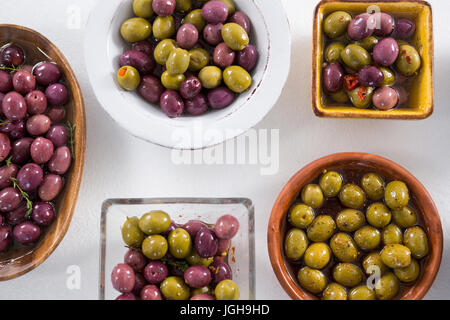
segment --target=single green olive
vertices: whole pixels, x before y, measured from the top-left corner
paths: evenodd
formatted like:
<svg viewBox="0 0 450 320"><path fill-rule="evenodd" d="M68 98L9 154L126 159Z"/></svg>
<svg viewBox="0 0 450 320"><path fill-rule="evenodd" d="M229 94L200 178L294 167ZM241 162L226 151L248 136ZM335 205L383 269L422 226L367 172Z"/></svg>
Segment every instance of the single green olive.
<svg viewBox="0 0 450 320"><path fill-rule="evenodd" d="M329 247L326 243L312 243L307 249L304 255L304 261L306 265L314 269L323 269L329 262L331 258L331 251Z"/></svg>
<svg viewBox="0 0 450 320"><path fill-rule="evenodd" d="M157 210L159 211L152 211L145 214L140 218L139 223L139 228L145 233L149 235L160 234L166 231L170 226L171 222L171 218L166 212Z"/></svg>
<svg viewBox="0 0 450 320"><path fill-rule="evenodd" d="M420 266L417 260L413 259L410 265L404 268L402 268L394 269L394 272L398 279L402 282L406 283L410 283L414 281L419 277L420 273Z"/></svg>
<svg viewBox="0 0 450 320"><path fill-rule="evenodd" d="M403 245L399 244L391 244L385 246L381 252L381 257L384 264L390 268L403 268L409 266L411 262L411 252L409 248Z"/></svg>
<svg viewBox="0 0 450 320"><path fill-rule="evenodd" d="M402 244L403 240L403 237L401 229L395 224L389 224L389 225L385 227L382 231L382 241L384 245L393 244Z"/></svg>
<svg viewBox="0 0 450 320"><path fill-rule="evenodd" d="M410 199L409 192L408 188L404 182L398 181L392 181L386 186L385 193L385 201L388 207L394 210L399 209L407 205Z"/></svg>
<svg viewBox="0 0 450 320"><path fill-rule="evenodd" d="M208 65L210 61L210 55L206 50L199 48L194 48L189 51L190 61L189 67L189 71L199 71Z"/></svg>
<svg viewBox="0 0 450 320"><path fill-rule="evenodd" d="M304 231L299 229L294 228L289 231L286 235L284 245L285 243L285 253L288 258L293 261L299 261L303 256L308 246L308 239Z"/></svg>
<svg viewBox="0 0 450 320"><path fill-rule="evenodd" d="M326 61L330 63L341 63L342 61L341 56L341 52L345 49L345 45L339 42L335 42L333 43L332 43L326 47L324 56Z"/></svg>
<svg viewBox="0 0 450 320"><path fill-rule="evenodd" d="M353 44L360 46L366 50L370 52L374 50L373 49L375 46L379 41L376 37L372 36L370 36L363 39L364 40L357 41Z"/></svg>
<svg viewBox="0 0 450 320"><path fill-rule="evenodd" d="M181 228L177 228L169 233L168 239L169 249L170 253L177 259L183 259L189 256L192 250L192 240L190 234L185 230Z"/></svg>
<svg viewBox="0 0 450 320"><path fill-rule="evenodd" d="M329 171L321 176L319 184L323 192L326 197L336 197L339 193L341 189L343 182L342 176L338 173L334 171Z"/></svg>
<svg viewBox="0 0 450 320"><path fill-rule="evenodd" d="M183 81L185 80L185 78L184 74L180 74L172 75L167 71L166 71L162 74L161 78L161 82L165 88L173 90L179 90Z"/></svg>
<svg viewBox="0 0 450 320"><path fill-rule="evenodd" d="M203 17L202 13L202 9L195 9L197 10L193 10L187 14L183 21L183 24L191 24L195 26L199 32L200 34L204 31L203 30L206 25L206 21Z"/></svg>
<svg viewBox="0 0 450 320"><path fill-rule="evenodd" d="M313 208L318 208L322 206L324 202L324 196L322 190L319 185L313 184L309 184L304 187L301 193L301 197L303 202Z"/></svg>
<svg viewBox="0 0 450 320"><path fill-rule="evenodd" d="M162 294L166 299L171 300L188 300L190 296L190 290L182 278L172 276L167 278L161 283L160 288Z"/></svg>
<svg viewBox="0 0 450 320"><path fill-rule="evenodd" d="M334 93L328 93L329 95L335 102L340 103L346 103L349 99L349 98L347 94L344 90L341 90Z"/></svg>
<svg viewBox="0 0 450 320"><path fill-rule="evenodd" d="M140 248L145 236L141 229L139 227L139 218L137 217L130 217L132 218L127 218L127 219L122 227L121 231L123 240L126 245L132 247L136 248Z"/></svg>
<svg viewBox="0 0 450 320"><path fill-rule="evenodd" d="M117 79L120 86L124 89L128 91L133 91L137 89L140 83L141 79L138 70L131 66L124 66L119 69L119 70L117 74Z"/></svg>
<svg viewBox="0 0 450 320"><path fill-rule="evenodd" d="M234 281L230 280L222 280L216 287L214 291L216 299L219 300L238 300L239 298L239 289L237 285Z"/></svg>
<svg viewBox="0 0 450 320"><path fill-rule="evenodd" d="M301 286L305 289L314 294L318 294L324 290L327 284L326 276L320 271L308 267L304 267L298 271L298 280Z"/></svg>
<svg viewBox="0 0 450 320"><path fill-rule="evenodd" d="M362 208L366 200L365 194L363 190L358 186L353 184L346 184L341 190L339 194L339 198L342 204L346 207L354 209L357 209Z"/></svg>
<svg viewBox="0 0 450 320"><path fill-rule="evenodd" d="M344 35L347 31L348 26L352 19L352 17L349 13L342 11L336 11L326 17L324 21L323 29L326 35L330 38L336 38Z"/></svg>
<svg viewBox="0 0 450 320"><path fill-rule="evenodd" d="M160 41L154 50L154 57L156 62L161 65L165 65L168 59L171 52L177 48L177 46L176 42L172 39L165 39L161 41Z"/></svg>
<svg viewBox="0 0 450 320"><path fill-rule="evenodd" d="M372 59L370 54L367 50L362 47L355 44L349 44L341 53L341 58L344 63L351 69L355 71L359 71L362 67L370 65L372 63Z"/></svg>
<svg viewBox="0 0 450 320"><path fill-rule="evenodd" d="M362 285L354 288L349 291L348 298L350 300L357 300L361 301L368 300L376 300L376 295L374 290L370 288L366 285Z"/></svg>
<svg viewBox="0 0 450 320"><path fill-rule="evenodd" d="M201 258L193 247L190 253L186 258L186 261L191 265L200 265L205 267L209 267L212 264L214 257L206 258Z"/></svg>
<svg viewBox="0 0 450 320"><path fill-rule="evenodd" d="M223 2L227 5L229 14L230 15L234 14L236 11L236 6L233 0L218 0L222 2Z"/></svg>
<svg viewBox="0 0 450 320"><path fill-rule="evenodd" d="M353 287L361 283L363 279L363 274L360 268L354 264L348 263L338 263L334 268L332 274L335 281L340 284L347 287Z"/></svg>
<svg viewBox="0 0 450 320"><path fill-rule="evenodd" d="M383 180L378 174L372 173L368 173L363 176L361 180L361 185L366 194L367 194L368 198L374 201L378 201L382 199L384 197L385 185L385 184Z"/></svg>
<svg viewBox="0 0 450 320"><path fill-rule="evenodd" d="M354 237L355 241L359 248L363 250L371 250L375 249L380 245L381 241L381 234L379 230L371 226L364 226L356 231L354 235Z"/></svg>
<svg viewBox="0 0 450 320"><path fill-rule="evenodd" d="M249 44L249 37L247 33L243 27L236 23L228 23L223 26L221 31L223 40L229 48L235 51L240 51L246 48Z"/></svg>
<svg viewBox="0 0 450 320"><path fill-rule="evenodd" d="M170 54L167 60L166 65L167 71L172 75L180 74L184 74L188 69L190 62L190 57L189 52L185 50L180 48L175 48Z"/></svg>
<svg viewBox="0 0 450 320"><path fill-rule="evenodd" d="M153 34L156 39L161 40L171 38L175 33L175 25L174 18L171 16L157 16L153 23Z"/></svg>
<svg viewBox="0 0 450 320"><path fill-rule="evenodd" d="M336 283L332 283L327 286L323 292L322 300L347 300L347 292L346 288Z"/></svg>
<svg viewBox="0 0 450 320"><path fill-rule="evenodd" d="M408 247L411 252L412 256L417 259L422 259L428 254L429 250L429 246L427 234L425 232L421 227L417 226L406 229L404 235L403 241L404 245Z"/></svg>
<svg viewBox="0 0 450 320"><path fill-rule="evenodd" d="M207 286L199 288L195 289L194 288L191 292L191 297L193 297L200 294L206 294L212 296L213 294L212 289L208 286Z"/></svg>
<svg viewBox="0 0 450 320"><path fill-rule="evenodd" d="M177 0L176 3L176 11L183 13L187 12L188 11L192 8L192 0Z"/></svg>
<svg viewBox="0 0 450 320"><path fill-rule="evenodd" d="M399 209L396 209L392 211L393 220L399 227L404 228L408 228L413 226L417 224L418 220L418 218L417 214L415 210L409 206L406 206Z"/></svg>
<svg viewBox="0 0 450 320"><path fill-rule="evenodd" d="M163 236L159 235L151 235L144 239L142 243L142 252L148 259L153 260L159 260L163 258L166 254L168 250L168 245L167 241Z"/></svg>
<svg viewBox="0 0 450 320"><path fill-rule="evenodd" d="M289 212L289 216L288 217L291 224L298 228L306 229L312 222L314 220L315 214L313 208L304 204L297 204L293 206L292 206Z"/></svg>
<svg viewBox="0 0 450 320"><path fill-rule="evenodd" d="M399 290L400 285L398 280L396 276L391 272L388 272L377 281L375 285L375 292L378 299L383 300L390 300L394 298L397 294Z"/></svg>
<svg viewBox="0 0 450 320"><path fill-rule="evenodd" d="M383 228L388 225L391 221L392 216L391 212L387 206L380 202L377 202L372 204L367 208L366 215L368 223L377 228Z"/></svg>
<svg viewBox="0 0 450 320"><path fill-rule="evenodd" d="M361 211L353 209L346 209L340 212L339 212L336 218L336 223L339 230L346 232L353 232L362 227L365 222L365 217L364 215Z"/></svg>
<svg viewBox="0 0 450 320"><path fill-rule="evenodd" d="M230 90L236 93L241 93L249 89L252 84L252 78L250 74L243 68L239 66L230 66L225 69L223 73L223 78L225 83Z"/></svg>
<svg viewBox="0 0 450 320"><path fill-rule="evenodd" d="M401 45L399 49L399 55L397 59L395 64L397 68L403 75L408 76L412 76L420 69L421 65L421 58L418 52L413 46L409 45Z"/></svg>
<svg viewBox="0 0 450 320"><path fill-rule="evenodd" d="M310 240L314 242L322 242L328 240L333 234L336 228L336 225L332 217L325 215L320 216L316 217L307 230L307 235Z"/></svg>
<svg viewBox="0 0 450 320"><path fill-rule="evenodd" d="M136 16L147 19L152 17L154 14L153 7L152 9L152 4L153 0L134 0L133 3L133 10Z"/></svg>
<svg viewBox="0 0 450 320"><path fill-rule="evenodd" d="M385 273L387 269L386 265L382 262L381 255L377 252L373 252L368 254L363 258L362 265L364 270L367 275L371 275L377 272L380 276L381 275Z"/></svg>
<svg viewBox="0 0 450 320"><path fill-rule="evenodd" d="M333 253L336 258L342 262L355 262L358 257L359 252L354 241L348 234L344 233L338 233L333 236L330 241L330 245Z"/></svg>
<svg viewBox="0 0 450 320"><path fill-rule="evenodd" d="M152 26L149 21L143 18L136 17L126 20L122 25L120 31L122 36L125 41L130 42L136 42L144 40L150 37L152 33Z"/></svg>
<svg viewBox="0 0 450 320"><path fill-rule="evenodd" d="M372 87L358 87L353 90L349 91L348 94L350 100L354 107L361 109L365 109L369 107L371 105L372 101L372 97L374 93L374 88Z"/></svg>
<svg viewBox="0 0 450 320"><path fill-rule="evenodd" d="M199 76L198 77L201 82L202 86L207 89L213 89L219 87L222 82L222 73L221 69L215 66L207 66L200 70Z"/></svg>
<svg viewBox="0 0 450 320"><path fill-rule="evenodd" d="M390 86L394 85L396 81L396 77L394 72L389 68L383 67L379 67L379 68L382 72L384 76L384 78L381 84L381 86Z"/></svg>

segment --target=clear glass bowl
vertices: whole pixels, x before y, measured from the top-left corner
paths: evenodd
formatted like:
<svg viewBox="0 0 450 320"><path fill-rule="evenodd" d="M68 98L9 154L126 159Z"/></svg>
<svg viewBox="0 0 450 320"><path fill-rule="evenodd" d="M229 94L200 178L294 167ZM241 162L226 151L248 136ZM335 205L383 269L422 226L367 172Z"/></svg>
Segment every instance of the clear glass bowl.
<svg viewBox="0 0 450 320"><path fill-rule="evenodd" d="M120 294L111 286L110 275L113 268L119 263L123 262L123 257L127 250L121 236L121 228L127 217L135 216L139 217L152 210L162 210L168 213L175 222L181 224L191 220L200 220L208 224L214 224L218 218L225 214L231 214L239 220L240 226L239 232L232 240L229 256L229 263L232 270L233 280L238 284L240 291L240 300L253 300L255 291L255 266L254 223L254 208L251 200L239 198L151 198L149 199L108 199L102 204L101 223L101 233L100 276L99 299L104 300L113 300Z"/></svg>

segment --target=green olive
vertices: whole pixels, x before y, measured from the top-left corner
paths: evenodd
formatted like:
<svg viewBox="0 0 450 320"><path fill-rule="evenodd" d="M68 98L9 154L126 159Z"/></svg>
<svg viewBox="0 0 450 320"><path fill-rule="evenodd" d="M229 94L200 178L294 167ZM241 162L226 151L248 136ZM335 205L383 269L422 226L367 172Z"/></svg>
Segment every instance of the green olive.
<svg viewBox="0 0 450 320"><path fill-rule="evenodd" d="M222 280L216 287L214 291L216 299L219 300L238 300L239 298L239 289L237 285L234 281L230 280Z"/></svg>
<svg viewBox="0 0 450 320"><path fill-rule="evenodd" d="M167 241L163 236L159 235L151 235L144 239L142 243L142 252L148 259L153 260L159 260L163 258L166 254L168 250L168 245Z"/></svg>
<svg viewBox="0 0 450 320"><path fill-rule="evenodd" d="M407 229L404 234L404 239L403 241L404 245L408 247L411 252L412 256L417 259L422 259L428 254L429 250L428 238L424 230L420 226L416 226Z"/></svg>
<svg viewBox="0 0 450 320"><path fill-rule="evenodd" d="M377 252L373 252L368 254L363 258L362 264L363 268L367 275L371 275L377 272L378 271L380 275L384 274L385 273L387 269L386 265L382 262L381 255Z"/></svg>
<svg viewBox="0 0 450 320"><path fill-rule="evenodd" d="M379 67L379 68L382 72L384 76L384 78L381 84L381 86L390 86L394 85L396 81L396 77L394 72L389 68L383 67Z"/></svg>
<svg viewBox="0 0 450 320"><path fill-rule="evenodd" d="M204 31L203 30L206 25L206 21L203 17L202 13L202 9L195 9L197 10L193 10L187 14L183 21L183 24L191 24L195 26L199 32L200 34Z"/></svg>
<svg viewBox="0 0 450 320"><path fill-rule="evenodd" d="M298 228L306 228L311 224L314 219L315 215L314 211L311 207L304 204L297 204L293 206L292 206L289 213L289 220L291 224Z"/></svg>
<svg viewBox="0 0 450 320"><path fill-rule="evenodd" d="M346 209L340 212L339 212L336 218L336 223L339 230L346 232L353 232L360 228L365 222L365 217L363 213L361 211L353 209Z"/></svg>
<svg viewBox="0 0 450 320"><path fill-rule="evenodd" d="M189 67L189 71L198 71L202 69L208 65L210 60L210 56L208 52L206 50L199 48L194 48L189 51L190 61Z"/></svg>
<svg viewBox="0 0 450 320"><path fill-rule="evenodd" d="M377 228L383 228L388 225L391 221L392 216L390 211L388 207L382 203L378 202L372 204L367 208L366 215L368 223Z"/></svg>
<svg viewBox="0 0 450 320"><path fill-rule="evenodd" d="M211 89L217 88L222 82L222 73L221 69L215 66L208 66L201 69L201 70L198 77L201 82L201 83L204 88Z"/></svg>
<svg viewBox="0 0 450 320"><path fill-rule="evenodd" d="M126 245L132 247L139 248L141 245L145 237L144 233L142 231L139 227L139 218L137 217L130 217L132 218L127 218L127 219L122 227L121 231L123 240Z"/></svg>
<svg viewBox="0 0 450 320"><path fill-rule="evenodd" d="M415 74L419 70L421 66L421 58L418 52L413 46L409 45L401 45L399 49L399 55L397 59L395 64L397 68L403 75L407 76L411 76Z"/></svg>
<svg viewBox="0 0 450 320"><path fill-rule="evenodd" d="M336 38L344 35L347 31L348 26L352 19L351 15L349 13L342 11L336 11L329 15L325 18L323 27L324 31L328 37L332 38Z"/></svg>
<svg viewBox="0 0 450 320"><path fill-rule="evenodd" d="M175 24L174 20L172 16L157 16L153 23L153 34L156 39L161 40L171 38L175 33Z"/></svg>
<svg viewBox="0 0 450 320"><path fill-rule="evenodd" d="M400 228L395 224L389 224L389 225L385 227L382 231L382 241L384 245L393 244L402 244L403 238L402 232Z"/></svg>
<svg viewBox="0 0 450 320"><path fill-rule="evenodd" d="M347 290L342 286L336 283L331 283L324 290L322 299L325 300L347 300Z"/></svg>
<svg viewBox="0 0 450 320"><path fill-rule="evenodd" d="M241 93L249 89L252 84L252 78L250 74L243 68L239 66L230 66L225 69L223 73L223 79L228 88L232 91L236 93Z"/></svg>
<svg viewBox="0 0 450 320"><path fill-rule="evenodd" d="M365 285L362 285L351 289L348 295L349 300L357 300L361 301L368 300L376 300L376 295L373 289L372 289Z"/></svg>
<svg viewBox="0 0 450 320"><path fill-rule="evenodd" d="M341 58L344 63L350 68L355 71L359 71L362 67L370 65L372 63L372 59L370 54L367 50L362 47L355 44L349 44L341 53Z"/></svg>
<svg viewBox="0 0 450 320"><path fill-rule="evenodd" d="M338 233L333 236L330 241L330 245L333 253L336 258L343 262L353 262L357 260L358 254L358 250L354 241L348 234L344 233Z"/></svg>
<svg viewBox="0 0 450 320"><path fill-rule="evenodd" d="M340 103L346 103L349 99L349 98L347 94L344 90L341 90L334 93L328 93L329 95L335 102Z"/></svg>
<svg viewBox="0 0 450 320"><path fill-rule="evenodd" d="M119 69L119 70L117 74L117 79L120 86L124 89L128 91L133 91L137 89L140 83L141 79L138 70L131 66L124 66Z"/></svg>
<svg viewBox="0 0 450 320"><path fill-rule="evenodd" d="M188 300L190 296L190 290L182 278L172 276L167 278L161 283L160 288L162 294L166 299L171 300Z"/></svg>
<svg viewBox="0 0 450 320"><path fill-rule="evenodd" d="M325 55L325 60L331 64L332 63L341 63L342 61L341 56L341 52L345 49L345 45L339 42L335 42L333 43L332 43L326 47L324 57Z"/></svg>
<svg viewBox="0 0 450 320"><path fill-rule="evenodd" d="M409 206L406 206L399 209L396 209L392 211L393 220L398 226L402 228L406 228L411 227L417 224L418 220L418 218L417 214L415 210Z"/></svg>
<svg viewBox="0 0 450 320"><path fill-rule="evenodd" d="M360 109L364 109L369 107L371 105L372 101L372 97L374 92L374 88L372 87L358 87L353 90L348 92L348 95L353 106Z"/></svg>
<svg viewBox="0 0 450 320"><path fill-rule="evenodd" d="M175 90L179 90L182 83L185 79L185 78L184 74L180 74L172 75L167 71L166 71L162 74L161 79L161 81L164 87L168 89Z"/></svg>
<svg viewBox="0 0 450 320"><path fill-rule="evenodd" d="M325 215L320 216L316 217L307 230L307 234L309 239L314 242L322 242L328 240L333 234L336 228L336 225L332 217Z"/></svg>
<svg viewBox="0 0 450 320"><path fill-rule="evenodd" d="M394 269L394 272L397 277L401 282L408 283L415 281L419 277L420 273L420 266L417 260L413 259L412 260L411 264L407 267L403 268Z"/></svg>
<svg viewBox="0 0 450 320"><path fill-rule="evenodd" d="M236 11L236 6L233 0L218 0L225 3L228 7L228 11L230 15L234 14Z"/></svg>
<svg viewBox="0 0 450 320"><path fill-rule="evenodd" d="M175 48L170 54L167 60L166 65L167 70L171 75L184 74L188 69L190 62L190 57L189 52L185 50L180 48Z"/></svg>
<svg viewBox="0 0 450 320"><path fill-rule="evenodd" d="M394 298L397 294L399 290L400 285L398 279L391 271L383 276L376 282L375 287L375 292L378 299L383 300L390 300Z"/></svg>
<svg viewBox="0 0 450 320"><path fill-rule="evenodd" d="M403 245L399 244L391 244L385 246L381 252L381 257L384 264L390 268L403 268L409 266L411 262L411 252L409 248Z"/></svg>
<svg viewBox="0 0 450 320"><path fill-rule="evenodd" d="M153 7L152 9L152 4L153 0L134 0L133 3L133 10L136 16L147 19L152 17L154 14Z"/></svg>
<svg viewBox="0 0 450 320"><path fill-rule="evenodd" d="M168 238L169 250L172 255L173 256L178 259L183 259L188 257L191 252L192 248L192 240L190 235L185 229L179 228L170 232Z"/></svg>
<svg viewBox="0 0 450 320"><path fill-rule="evenodd" d="M381 241L381 234L379 230L371 226L364 226L356 231L354 235L354 237L355 241L359 248L363 250L372 250L376 248L380 245Z"/></svg>
<svg viewBox="0 0 450 320"><path fill-rule="evenodd" d="M213 294L212 289L208 286L204 286L206 287L196 288L198 289L193 289L191 293L191 297L193 297L200 294L205 294L210 295L212 296Z"/></svg>
<svg viewBox="0 0 450 320"><path fill-rule="evenodd" d="M304 187L301 194L302 201L307 205L308 205L313 208L317 208L321 207L324 202L324 196L322 190L319 185L311 184L309 184Z"/></svg>
<svg viewBox="0 0 450 320"><path fill-rule="evenodd" d="M150 37L152 33L152 25L146 19L137 17L126 20L122 25L120 31L124 40L128 42L136 42L144 40Z"/></svg>
<svg viewBox="0 0 450 320"><path fill-rule="evenodd" d="M186 261L191 265L200 265L205 267L209 267L212 264L214 257L206 258L201 258L193 247L190 253L186 258Z"/></svg>
<svg viewBox="0 0 450 320"><path fill-rule="evenodd" d="M339 194L339 198L342 204L346 207L354 209L358 209L362 207L366 201L364 192L361 188L356 185L352 184L346 184L341 190Z"/></svg>
<svg viewBox="0 0 450 320"><path fill-rule="evenodd" d="M177 48L177 46L176 42L172 39L165 39L158 43L154 50L154 57L156 62L161 65L165 65L168 59L171 52Z"/></svg>
<svg viewBox="0 0 450 320"><path fill-rule="evenodd" d="M353 44L363 47L366 50L370 52L372 51L375 46L378 42L378 40L377 38L373 36L369 36L369 37L362 39L364 40L357 41Z"/></svg>
<svg viewBox="0 0 450 320"><path fill-rule="evenodd" d="M340 284L347 287L353 287L361 283L363 279L363 274L360 268L354 264L348 263L338 263L334 268L332 274L335 281Z"/></svg>
<svg viewBox="0 0 450 320"><path fill-rule="evenodd" d="M368 173L363 176L361 180L361 185L366 194L367 194L368 198L374 201L378 201L382 199L384 197L385 185L385 184L382 178L378 175L374 173Z"/></svg>
<svg viewBox="0 0 450 320"><path fill-rule="evenodd" d="M303 267L298 273L298 280L301 286L305 289L312 293L317 294L323 291L327 285L327 281L325 275L321 271L317 270L307 267Z"/></svg>
<svg viewBox="0 0 450 320"><path fill-rule="evenodd" d="M306 265L312 268L317 269L323 269L329 262L331 258L331 251L329 247L326 243L312 243L307 249L304 255L304 261Z"/></svg>
<svg viewBox="0 0 450 320"><path fill-rule="evenodd" d="M302 258L308 246L308 239L304 231L299 229L294 228L289 231L286 236L285 241L285 253L288 258L293 261L297 261Z"/></svg>
<svg viewBox="0 0 450 320"><path fill-rule="evenodd" d="M386 186L385 195L385 201L388 207L394 210L399 209L406 206L410 199L409 192L408 188L404 182L398 181L392 181Z"/></svg>
<svg viewBox="0 0 450 320"><path fill-rule="evenodd" d="M235 51L240 51L246 48L249 44L249 37L247 33L243 27L236 23L226 23L222 28L222 38L229 48Z"/></svg>
<svg viewBox="0 0 450 320"><path fill-rule="evenodd" d="M334 171L329 171L324 174L321 178L319 184L323 192L326 197L336 197L339 193L341 189L343 182L342 176L338 173Z"/></svg>
<svg viewBox="0 0 450 320"><path fill-rule="evenodd" d="M145 214L140 218L139 223L139 228L145 233L149 235L160 234L166 231L170 226L171 222L171 218L166 212L162 211L152 211Z"/></svg>
<svg viewBox="0 0 450 320"><path fill-rule="evenodd" d="M176 3L176 10L179 12L184 13L190 10L192 6L192 0L177 0Z"/></svg>

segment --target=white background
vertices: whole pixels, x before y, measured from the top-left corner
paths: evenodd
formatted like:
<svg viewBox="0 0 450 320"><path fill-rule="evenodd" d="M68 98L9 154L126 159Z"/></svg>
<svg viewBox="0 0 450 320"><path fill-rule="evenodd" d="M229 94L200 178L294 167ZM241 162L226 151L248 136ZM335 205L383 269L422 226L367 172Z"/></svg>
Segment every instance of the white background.
<svg viewBox="0 0 450 320"><path fill-rule="evenodd" d="M450 148L450 92L449 88L450 62L449 20L450 2L446 0L433 0L435 49L435 113L429 120L417 122L318 119L312 113L310 100L310 75L312 20L314 7L318 1L283 0L292 30L292 62L290 76L279 101L265 119L258 125L258 129L280 128L280 171L274 176L260 176L260 167L252 165L177 166L172 164L170 150L141 141L117 126L102 109L98 103L88 82L83 55L84 27L96 0L1 0L0 23L12 23L27 26L42 33L61 49L74 69L84 94L87 118L87 143L85 172L77 206L69 231L56 251L37 269L17 279L0 283L0 299L96 299L98 295L100 208L105 199L115 197L248 197L254 202L256 209L256 298L261 299L287 299L272 270L267 253L266 237L267 223L274 200L287 180L300 168L319 157L335 152L360 151L378 154L395 161L409 169L430 191L440 212L445 234L450 231L450 172L449 168ZM446 249L438 277L427 295L427 299L445 299L450 297L450 257ZM81 290L70 290L66 288L67 267L75 264L81 269ZM68 17L75 10L81 10L81 28L68 29ZM446 238L446 248L450 240Z"/></svg>

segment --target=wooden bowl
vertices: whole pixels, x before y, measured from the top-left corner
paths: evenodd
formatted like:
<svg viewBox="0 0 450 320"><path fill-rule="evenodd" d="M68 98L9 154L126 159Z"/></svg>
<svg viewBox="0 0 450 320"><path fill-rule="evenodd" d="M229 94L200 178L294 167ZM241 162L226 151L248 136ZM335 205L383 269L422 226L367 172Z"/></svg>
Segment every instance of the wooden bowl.
<svg viewBox="0 0 450 320"><path fill-rule="evenodd" d="M438 211L430 195L425 188L414 176L401 166L391 161L376 155L361 153L340 153L327 156L311 163L295 174L285 186L279 195L273 207L268 228L268 250L273 269L280 283L285 290L293 299L304 300L313 300L318 298L302 289L298 283L296 274L290 269L284 257L283 246L286 230L286 215L290 207L296 200L303 187L320 176L325 169L342 170L342 169L363 168L380 174L390 179L397 179L405 182L409 188L412 200L415 204L422 224L429 238L430 248L429 254L423 261L423 272L413 285L407 287L399 293L399 299L410 300L418 300L423 298L431 286L436 276L440 266L443 248L443 232Z"/></svg>
<svg viewBox="0 0 450 320"><path fill-rule="evenodd" d="M67 113L66 120L70 121L76 127L74 136L75 140L74 157L70 171L65 176L66 183L62 192L55 201L56 213L56 218L41 237L38 243L32 246L23 246L11 249L4 253L0 253L0 281L9 280L24 274L40 265L55 249L63 238L69 226L75 206L81 182L84 163L85 141L85 117L83 100L80 88L71 67L61 52L47 39L36 31L21 26L0 24L0 44L12 42L22 47L26 52L26 64L33 64L45 60L52 60L57 63L63 73L70 92L70 102L65 106ZM40 49L45 55L40 53Z"/></svg>
<svg viewBox="0 0 450 320"><path fill-rule="evenodd" d="M394 0L384 1L368 0L364 1L348 0L324 0L317 5L314 15L312 68L312 105L314 113L320 117L345 118L362 118L377 119L418 120L427 118L432 115L434 106L433 101L433 57L434 53L432 11L430 4L420 0ZM382 12L386 12L399 17L409 18L416 21L417 29L411 42L418 50L422 58L422 67L410 91L408 108L398 108L386 111L371 109L360 109L344 104L331 104L323 100L322 72L325 38L323 30L323 19L334 11L342 10L356 14L367 12L368 8L374 5L378 6Z"/></svg>

